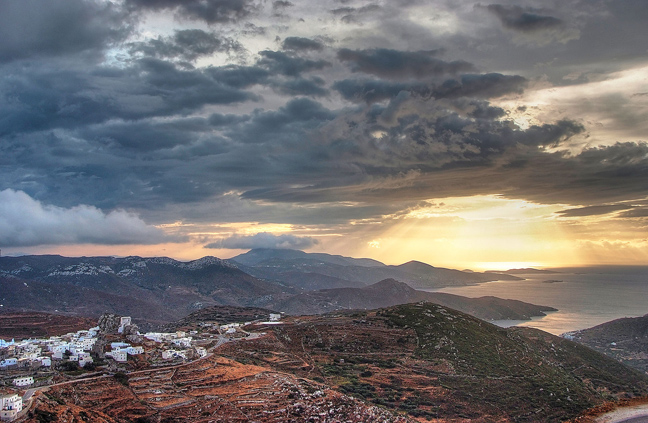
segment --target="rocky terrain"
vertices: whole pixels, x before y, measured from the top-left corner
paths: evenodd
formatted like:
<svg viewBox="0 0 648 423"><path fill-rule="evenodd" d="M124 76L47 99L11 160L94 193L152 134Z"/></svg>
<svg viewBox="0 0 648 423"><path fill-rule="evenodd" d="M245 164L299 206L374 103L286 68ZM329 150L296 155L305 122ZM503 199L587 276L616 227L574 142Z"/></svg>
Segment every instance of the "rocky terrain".
<svg viewBox="0 0 648 423"><path fill-rule="evenodd" d="M225 344L217 352L238 361L266 367L322 382L342 392L389 409L399 411L421 420L464 422L562 422L594 406L626 396L645 396L648 392L648 378L599 353L564 339L534 329L503 329L462 313L435 304L421 303L393 307L381 310L334 315L291 318L285 325L259 328L268 333L265 337L239 345Z"/></svg>
<svg viewBox="0 0 648 423"><path fill-rule="evenodd" d="M244 340L234 340L216 346L207 357L183 364L94 377L59 384L37 394L26 418L28 422L68 421L121 422L412 422L565 422L597 407L606 407L620 398L642 397L648 395L648 377L584 346L537 330L500 328L463 313L433 303L415 303L362 312L358 311L324 315L289 317L274 325L259 323L246 326L245 331L259 334ZM200 311L183 321L183 326L200 331L202 318L210 321L219 315L225 318L253 316L258 310L227 307L222 310Z"/></svg>
<svg viewBox="0 0 648 423"><path fill-rule="evenodd" d="M26 422L69 421L80 421L104 423L129 422L143 423L148 422L223 422L331 422L368 423L383 422L406 423L412 420L389 411L350 397L316 382L262 367L244 364L218 356L213 356L186 365L168 369L135 372L119 377L102 377L54 387L39 395L27 418Z"/></svg>
<svg viewBox="0 0 648 423"><path fill-rule="evenodd" d="M164 323L174 321L204 306L223 304L245 306L265 305L271 301L290 294L291 290L274 282L262 281L247 274L225 261L212 257L207 257L189 262L181 262L166 258L150 258L130 257L124 258L98 257L69 258L58 256L0 257L0 302L6 309L72 313L84 316L98 316L106 312L132 316L137 322Z"/></svg>
<svg viewBox="0 0 648 423"><path fill-rule="evenodd" d="M570 338L589 347L601 352L643 372L648 373L648 315L634 318L624 318L604 323L595 327L566 334Z"/></svg>

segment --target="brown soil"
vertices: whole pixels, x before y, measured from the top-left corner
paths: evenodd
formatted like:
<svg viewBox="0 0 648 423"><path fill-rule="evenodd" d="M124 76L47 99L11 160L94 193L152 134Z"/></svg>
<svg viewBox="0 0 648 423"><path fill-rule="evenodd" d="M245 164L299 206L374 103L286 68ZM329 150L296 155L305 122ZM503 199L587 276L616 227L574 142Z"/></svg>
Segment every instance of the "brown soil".
<svg viewBox="0 0 648 423"><path fill-rule="evenodd" d="M62 315L34 312L4 312L0 314L0 338L7 340L13 338L17 339L44 337L55 336L90 328L96 325L96 319L85 317Z"/></svg>
<svg viewBox="0 0 648 423"><path fill-rule="evenodd" d="M246 365L220 357L214 356L172 369L151 370L131 373L127 382L120 383L113 376L52 387L48 392L40 393L26 420L30 422L48 421L46 416L58 416L58 421L119 422L205 422L391 422L404 423L413 421L379 408L368 405L308 380L253 365Z"/></svg>

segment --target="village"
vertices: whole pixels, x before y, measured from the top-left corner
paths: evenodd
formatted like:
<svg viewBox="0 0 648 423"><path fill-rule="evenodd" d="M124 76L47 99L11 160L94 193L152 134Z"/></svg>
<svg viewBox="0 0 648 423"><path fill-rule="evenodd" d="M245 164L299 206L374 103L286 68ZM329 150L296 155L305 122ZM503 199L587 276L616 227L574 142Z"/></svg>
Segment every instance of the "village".
<svg viewBox="0 0 648 423"><path fill-rule="evenodd" d="M0 339L0 421L13 421L22 416L29 407L28 401L36 390L84 378L123 373L137 370L182 364L207 357L212 349L231 341L257 338L264 334L256 332L246 332L245 327L255 322L241 322L222 324L216 321L199 322L196 328L189 331L178 330L174 332L154 332L140 333L137 326L133 324L130 317L105 314L99 319L98 325L89 329L41 339L9 340ZM269 313L267 324L280 324L282 314Z"/></svg>

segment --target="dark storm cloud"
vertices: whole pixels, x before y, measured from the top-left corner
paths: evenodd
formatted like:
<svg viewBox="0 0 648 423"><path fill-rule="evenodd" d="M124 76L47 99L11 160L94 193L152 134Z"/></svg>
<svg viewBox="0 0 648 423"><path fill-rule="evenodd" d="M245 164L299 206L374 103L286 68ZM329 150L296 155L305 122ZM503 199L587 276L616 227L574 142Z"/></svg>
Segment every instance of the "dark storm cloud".
<svg viewBox="0 0 648 423"><path fill-rule="evenodd" d="M331 66L331 63L324 60L314 60L306 59L289 55L283 52L266 50L259 53L261 58L257 63L258 66L264 67L270 72L276 74L280 74L288 76L300 76L302 73L316 70L320 70Z"/></svg>
<svg viewBox="0 0 648 423"><path fill-rule="evenodd" d="M156 10L154 11L169 10L175 11L181 16L194 20L202 20L210 24L234 22L238 21L249 16L257 7L252 1L248 0L126 0L126 5L133 10Z"/></svg>
<svg viewBox="0 0 648 423"><path fill-rule="evenodd" d="M299 37L288 37L283 40L282 46L284 50L303 51L319 51L323 50L324 46L321 42L309 38Z"/></svg>
<svg viewBox="0 0 648 423"><path fill-rule="evenodd" d="M333 111L327 109L317 102L306 98L297 98L289 101L285 106L275 111L257 111L250 120L243 125L233 127L227 133L232 139L246 143L265 143L279 147L290 149L290 144L297 142L306 142L310 132L316 129L327 122L333 120L336 115Z"/></svg>
<svg viewBox="0 0 648 423"><path fill-rule="evenodd" d="M321 78L317 77L313 77L308 79L302 78L295 78L284 81L274 81L271 85L276 92L284 95L293 96L305 96L320 97L328 95L329 91L325 88L324 89L325 81Z"/></svg>
<svg viewBox="0 0 648 423"><path fill-rule="evenodd" d="M629 210L624 212L619 215L619 217L624 218L641 218L648 217L648 208L637 208L635 209Z"/></svg>
<svg viewBox="0 0 648 423"><path fill-rule="evenodd" d="M524 32L533 32L551 29L559 28L563 26L563 21L554 17L546 15L541 15L537 9L529 8L523 8L519 6L512 6L497 4L491 4L485 7L490 12L498 18L504 27L514 30Z"/></svg>
<svg viewBox="0 0 648 423"><path fill-rule="evenodd" d="M350 101L371 103L378 102L394 97L404 91L425 98L436 98L434 99L467 97L478 98L493 98L513 93L521 93L526 85L527 80L520 76L492 73L488 74L462 75L457 78L448 79L441 83L428 82L394 82L382 80L348 79L336 82L333 86L344 98Z"/></svg>
<svg viewBox="0 0 648 423"><path fill-rule="evenodd" d="M126 38L133 30L131 21L125 13L112 3L98 3L80 0L70 0L65 2L29 0L20 1L0 0L0 63L18 59L57 56L85 52L89 52L100 57L104 49Z"/></svg>
<svg viewBox="0 0 648 423"><path fill-rule="evenodd" d="M339 50L337 56L340 61L349 63L352 71L372 74L383 77L408 77L427 78L440 75L462 73L476 70L473 64L463 61L446 62L435 57L440 52L437 50L409 52L381 48L366 50L357 50L343 49Z"/></svg>
<svg viewBox="0 0 648 423"><path fill-rule="evenodd" d="M148 120L110 122L103 125L94 125L78 131L77 135L88 140L92 140L105 148L122 149L140 151L151 151L171 148L181 145L187 145L196 140L199 133L209 132L212 119L193 118L159 122Z"/></svg>
<svg viewBox="0 0 648 423"><path fill-rule="evenodd" d="M197 110L208 104L230 104L258 99L256 95L239 89L258 82L264 71L256 69L220 68L193 70L180 70L172 63L157 59L147 58L136 61L129 68L96 68L89 73L84 69L47 69L33 68L26 74L23 68L4 68L5 76L0 82L0 123L0 135L7 135L17 132L28 132L56 128L72 128L93 123L98 123L111 119L137 119L154 116L167 116L179 113L186 113Z"/></svg>
<svg viewBox="0 0 648 423"><path fill-rule="evenodd" d="M563 217L577 217L592 216L603 215L612 213L623 210L628 210L634 207L630 205L620 204L607 204L603 205L589 206L577 208L563 210L555 212Z"/></svg>
<svg viewBox="0 0 648 423"><path fill-rule="evenodd" d="M364 102L369 103L380 102L394 97L403 91L411 91L415 86L414 84L393 82L378 80L369 80L345 79L334 83L333 88L341 94L344 99L355 102Z"/></svg>
<svg viewBox="0 0 648 423"><path fill-rule="evenodd" d="M208 244L203 248L226 249L242 249L265 248L303 249L309 248L319 243L317 240L311 237L302 237L289 234L274 235L274 234L263 232L252 235L234 235L228 238L222 239L216 242Z"/></svg>
<svg viewBox="0 0 648 423"><path fill-rule="evenodd" d="M130 43L131 53L140 53L146 56L161 58L176 58L187 61L193 61L200 57L212 55L217 52L226 52L239 50L243 49L240 45L231 39L219 38L213 33L207 32L197 29L175 31L174 35L170 37L160 37L144 42Z"/></svg>

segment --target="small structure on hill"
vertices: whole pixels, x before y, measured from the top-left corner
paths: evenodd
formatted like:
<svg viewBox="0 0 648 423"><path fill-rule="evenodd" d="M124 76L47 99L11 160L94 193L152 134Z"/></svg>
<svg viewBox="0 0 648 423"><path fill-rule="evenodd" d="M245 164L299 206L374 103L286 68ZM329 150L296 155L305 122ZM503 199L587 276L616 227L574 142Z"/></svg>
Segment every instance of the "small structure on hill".
<svg viewBox="0 0 648 423"><path fill-rule="evenodd" d="M17 394L10 395L5 395L0 398L0 421L11 421L15 420L19 412L23 410L23 405L22 398Z"/></svg>

